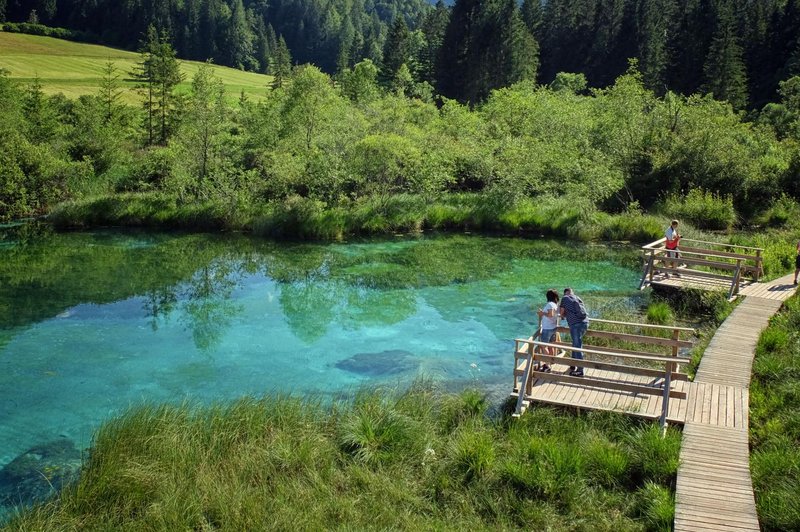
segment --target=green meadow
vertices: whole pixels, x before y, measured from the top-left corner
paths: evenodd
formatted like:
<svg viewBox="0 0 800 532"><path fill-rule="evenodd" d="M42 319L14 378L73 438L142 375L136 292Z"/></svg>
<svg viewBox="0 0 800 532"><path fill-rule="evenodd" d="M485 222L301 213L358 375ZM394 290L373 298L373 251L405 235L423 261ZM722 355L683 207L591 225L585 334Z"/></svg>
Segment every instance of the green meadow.
<svg viewBox="0 0 800 532"><path fill-rule="evenodd" d="M108 61L112 61L121 74L120 85L127 89L134 89L135 85L129 74L140 59L138 53L96 45L79 43L49 37L12 33L0 32L0 68L10 71L10 77L25 84L38 77L46 94L62 93L69 98L76 98L82 95L95 93L102 77L102 69ZM272 77L215 65L215 73L224 83L226 92L231 100L238 98L242 91L251 98L263 98ZM178 87L179 92L188 92L192 78L202 63L193 61L181 61L181 70L185 79ZM140 98L133 90L129 90L122 96L126 103L136 103Z"/></svg>

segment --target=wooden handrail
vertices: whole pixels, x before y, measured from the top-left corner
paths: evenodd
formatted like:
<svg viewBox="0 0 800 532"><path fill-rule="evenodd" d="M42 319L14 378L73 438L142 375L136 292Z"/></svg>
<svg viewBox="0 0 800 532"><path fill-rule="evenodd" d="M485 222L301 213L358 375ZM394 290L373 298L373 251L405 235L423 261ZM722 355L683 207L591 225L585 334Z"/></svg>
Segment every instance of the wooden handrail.
<svg viewBox="0 0 800 532"><path fill-rule="evenodd" d="M694 343L684 340L675 340L653 336L639 335L627 333L620 333L609 331L605 331L593 329L586 330L586 335L594 337L614 339L636 343L654 345L685 347L691 347ZM556 331L564 333L570 332L568 327L559 326Z"/></svg>
<svg viewBox="0 0 800 532"><path fill-rule="evenodd" d="M526 344L533 344L534 346L549 347L567 350L571 352L578 351L585 353L622 358L628 358L662 363L667 362L681 364L688 364L691 360L688 358L674 357L670 355L657 356L649 355L632 355L620 353L615 353L598 349L580 348L573 347L570 345L559 344L536 341L529 342L528 340L516 339L515 342Z"/></svg>
<svg viewBox="0 0 800 532"><path fill-rule="evenodd" d="M592 318L589 318L591 322L613 324L656 329L673 330L677 330L694 334L696 330L692 328L679 327L658 325L642 323L621 322L621 321L608 320Z"/></svg>
<svg viewBox="0 0 800 532"><path fill-rule="evenodd" d="M665 248L655 248L650 250L659 256L666 256L666 253L670 251L676 251L682 255L688 255L704 257L710 257L737 260L735 259L750 260L758 262L762 260L762 258L754 255L746 255L710 250L704 250L697 248L682 248L675 250L669 250Z"/></svg>
<svg viewBox="0 0 800 532"><path fill-rule="evenodd" d="M686 242L692 242L709 245L732 248L756 251L764 251L764 248L752 247L733 244L716 242L712 242L687 238L681 238L681 241ZM666 242L666 237L662 237L661 239L642 246L642 249L654 249L655 246ZM714 251L713 249L708 251Z"/></svg>
<svg viewBox="0 0 800 532"><path fill-rule="evenodd" d="M764 248L744 246L726 243L712 242L693 239L685 238L680 239L686 241L699 243L703 244L712 245L742 249L758 251L764 251Z"/></svg>

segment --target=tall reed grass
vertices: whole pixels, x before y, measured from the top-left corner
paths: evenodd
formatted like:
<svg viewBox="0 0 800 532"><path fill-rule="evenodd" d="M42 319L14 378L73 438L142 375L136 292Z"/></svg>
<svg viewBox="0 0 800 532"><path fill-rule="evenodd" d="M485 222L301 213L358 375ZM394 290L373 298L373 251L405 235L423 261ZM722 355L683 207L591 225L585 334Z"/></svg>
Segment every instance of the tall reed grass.
<svg viewBox="0 0 800 532"><path fill-rule="evenodd" d="M97 434L79 481L61 492L57 498L24 511L5 526L9 530L136 530L395 529L445 530L488 529L617 530L660 529L670 521L680 433L672 428L662 440L657 425L607 413L576 415L551 408L535 407L518 421L503 413L487 416L486 395L474 389L450 396L421 381L406 392L390 394L381 390L358 393L354 399L324 406L317 402L288 397L244 398L230 404L202 407L185 405L140 406L105 424Z"/></svg>
<svg viewBox="0 0 800 532"><path fill-rule="evenodd" d="M762 334L757 345L750 391L750 414L751 470L760 524L765 531L800 530L800 503L798 499L798 488L800 484L800 298L796 295L787 301L782 311L773 318L769 326Z"/></svg>
<svg viewBox="0 0 800 532"><path fill-rule="evenodd" d="M283 201L251 205L219 203L181 203L174 197L158 193L125 193L65 203L57 206L48 217L55 226L61 228L82 228L98 226L122 226L175 228L207 231L220 230L241 230L275 238L313 240L338 240L350 235L368 235L429 230L467 230L550 235L585 241L602 240L650 241L658 237L665 222L656 217L635 213L612 215L579 205L567 198L552 198L524 199L511 204L503 204L484 194L452 193L432 199L421 196L404 194L387 197L372 197L330 205L318 200L294 196Z"/></svg>

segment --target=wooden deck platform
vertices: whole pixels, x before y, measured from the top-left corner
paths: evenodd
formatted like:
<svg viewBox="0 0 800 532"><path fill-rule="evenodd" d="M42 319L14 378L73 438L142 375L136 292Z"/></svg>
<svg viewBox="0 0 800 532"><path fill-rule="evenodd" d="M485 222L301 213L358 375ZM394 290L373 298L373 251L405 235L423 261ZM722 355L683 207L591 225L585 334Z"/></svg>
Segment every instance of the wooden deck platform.
<svg viewBox="0 0 800 532"><path fill-rule="evenodd" d="M759 529L749 466L749 385L755 347L761 332L786 300L794 294L797 287L792 284L792 274L771 282L742 284L739 295L745 298L719 328L705 351L694 381L673 381L671 389L686 395L670 399L667 422L684 425L676 492L675 531L730 530L740 532ZM527 397L530 401L579 408L616 411L645 418L659 419L663 400L661 396L609 390L581 385L579 377L557 382L535 372L531 392ZM633 384L655 386L654 378L586 368L586 379L604 379ZM563 364L552 364L552 373L567 373L570 359L565 357ZM684 286L689 278L668 279L675 286Z"/></svg>
<svg viewBox="0 0 800 532"><path fill-rule="evenodd" d="M653 275L653 281L649 281L644 285L655 286L666 286L674 288L693 288L703 290L729 291L731 282L725 279L718 279L702 277L694 275L690 271L680 268L681 273L679 278L673 275L667 277L662 273ZM744 288L759 284L747 279L740 280L740 287Z"/></svg>

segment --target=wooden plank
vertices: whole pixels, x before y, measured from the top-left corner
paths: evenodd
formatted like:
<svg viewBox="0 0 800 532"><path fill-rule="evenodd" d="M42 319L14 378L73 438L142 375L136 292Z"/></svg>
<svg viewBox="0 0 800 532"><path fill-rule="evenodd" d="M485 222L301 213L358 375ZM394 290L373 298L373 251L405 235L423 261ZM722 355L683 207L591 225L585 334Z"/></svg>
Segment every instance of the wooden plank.
<svg viewBox="0 0 800 532"><path fill-rule="evenodd" d="M675 340L668 338L664 338L642 335L626 333L622 333L607 331L602 331L594 329L587 330L586 336L591 337L605 338L626 341L648 345L674 346L687 348L694 346L693 342L685 340Z"/></svg>
<svg viewBox="0 0 800 532"><path fill-rule="evenodd" d="M671 362L679 364L687 364L691 359L679 357L673 357L669 355L649 354L624 354L616 352L606 351L603 349L584 347L578 349L573 347L569 344L563 342L559 343L547 343L536 341L532 341L536 346L547 347L552 347L570 352L575 351L581 351L585 353L622 358L628 358L656 362ZM677 347L690 347L694 344L690 342L683 342ZM519 356L525 356L528 352L521 350L517 352ZM528 342L525 340L517 339L522 342Z"/></svg>
<svg viewBox="0 0 800 532"><path fill-rule="evenodd" d="M742 411L742 394L734 392L734 414L735 412L734 421L734 427L739 428L747 429L747 426L743 424Z"/></svg>
<svg viewBox="0 0 800 532"><path fill-rule="evenodd" d="M720 388L719 384L713 383L712 384L711 401L709 423L716 425L718 424L719 412L719 398Z"/></svg>
<svg viewBox="0 0 800 532"><path fill-rule="evenodd" d="M732 281L733 277L720 274L714 274L709 272L672 267L658 266L654 264L653 269L654 272L677 275L684 276L691 279L692 278L708 279L728 281L728 282Z"/></svg>
<svg viewBox="0 0 800 532"><path fill-rule="evenodd" d="M688 332L692 334L696 333L695 328L689 328L672 326L652 325L654 324L625 322L593 318L590 318L590 322L611 324L626 325L650 329L669 330L675 330L683 332Z"/></svg>
<svg viewBox="0 0 800 532"><path fill-rule="evenodd" d="M556 373L543 373L536 376L541 380L556 381L580 386L595 387L602 388L608 391L625 392L660 395L664 392L661 387L655 387L636 384L629 384L624 382L604 379L594 378L589 376L579 377ZM670 397L679 398L685 398L685 393L673 390L670 393ZM576 361L576 366L577 364L582 361Z"/></svg>
<svg viewBox="0 0 800 532"><path fill-rule="evenodd" d="M613 371L623 374L627 374L640 375L650 377L664 377L664 370L645 368L585 359L580 365L585 368L602 369ZM561 362L562 358L538 353L534 355L536 360L552 365ZM671 378L677 381L689 379L685 373L673 372Z"/></svg>

